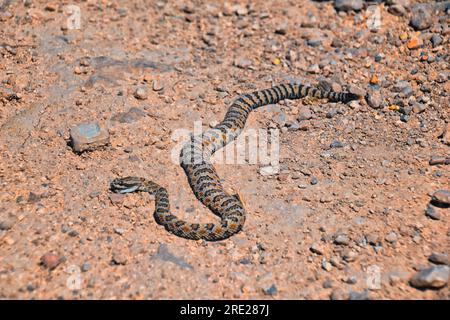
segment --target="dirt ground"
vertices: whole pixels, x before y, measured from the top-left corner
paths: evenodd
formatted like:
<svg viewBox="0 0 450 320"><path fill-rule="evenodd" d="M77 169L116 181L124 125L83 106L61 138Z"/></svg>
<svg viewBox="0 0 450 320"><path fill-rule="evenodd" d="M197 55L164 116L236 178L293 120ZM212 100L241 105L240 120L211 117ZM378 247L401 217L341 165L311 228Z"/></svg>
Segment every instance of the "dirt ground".
<svg viewBox="0 0 450 320"><path fill-rule="evenodd" d="M448 2L428 2L431 14L411 23L417 1L362 2L363 8L336 10L334 1L110 1L102 0L68 1L3 1L0 8L0 298L12 299L449 299L448 263L450 229L448 205L431 205L432 195L438 190L448 190L450 146L449 111L449 25ZM243 231L221 242L191 241L175 237L153 220L154 200L147 194L116 195L108 189L113 177L135 175L152 179L168 189L174 214L190 221L218 221L193 195L182 168L170 158L179 144L178 133L193 130L197 120L206 128L222 120L228 106L239 94L288 81L331 86L333 90L349 90L367 97L345 105L319 100L288 101L259 109L251 114L245 129L279 130L279 172L267 163L214 164L227 190L239 192L249 213ZM109 143L81 153L74 152L69 138L76 125L95 122L109 134ZM414 286L410 281L421 269L444 265L437 285ZM444 157L432 166L429 161L432 157ZM65 5L76 5L70 13Z"/></svg>

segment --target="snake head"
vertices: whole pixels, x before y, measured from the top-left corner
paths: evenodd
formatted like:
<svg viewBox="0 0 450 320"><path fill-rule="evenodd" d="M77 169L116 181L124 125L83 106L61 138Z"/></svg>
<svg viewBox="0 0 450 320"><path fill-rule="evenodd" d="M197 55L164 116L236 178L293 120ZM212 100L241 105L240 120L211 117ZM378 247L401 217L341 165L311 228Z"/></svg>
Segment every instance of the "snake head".
<svg viewBox="0 0 450 320"><path fill-rule="evenodd" d="M128 193L136 191L141 187L142 183L142 179L138 177L134 177L130 176L129 177L117 178L112 181L110 185L110 187L113 192L120 193Z"/></svg>

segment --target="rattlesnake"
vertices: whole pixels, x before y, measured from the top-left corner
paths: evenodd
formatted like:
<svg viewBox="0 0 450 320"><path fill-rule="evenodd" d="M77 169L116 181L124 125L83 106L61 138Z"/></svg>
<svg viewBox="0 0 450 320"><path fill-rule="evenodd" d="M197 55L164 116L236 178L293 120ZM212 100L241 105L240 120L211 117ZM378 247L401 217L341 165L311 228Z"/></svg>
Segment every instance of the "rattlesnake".
<svg viewBox="0 0 450 320"><path fill-rule="evenodd" d="M117 178L112 181L110 187L113 192L126 193L137 191L148 192L155 196L155 209L154 214L155 220L173 234L184 238L197 240L202 239L212 241L225 239L238 232L242 229L246 218L246 212L238 195L230 195L225 192L215 170L210 161L210 156L216 151L231 142L240 134L251 111L262 106L276 103L285 99L297 99L309 96L317 98L327 98L331 101L345 103L359 98L356 94L345 92L339 92L327 91L320 87L312 87L299 84L281 84L270 88L242 95L235 100L228 110L223 121L213 128L199 135L194 135L183 145L180 156L180 163L186 174L190 185L196 197L215 214L221 218L221 223L191 223L181 220L174 215L170 213L168 192L165 188L144 178L134 177Z"/></svg>

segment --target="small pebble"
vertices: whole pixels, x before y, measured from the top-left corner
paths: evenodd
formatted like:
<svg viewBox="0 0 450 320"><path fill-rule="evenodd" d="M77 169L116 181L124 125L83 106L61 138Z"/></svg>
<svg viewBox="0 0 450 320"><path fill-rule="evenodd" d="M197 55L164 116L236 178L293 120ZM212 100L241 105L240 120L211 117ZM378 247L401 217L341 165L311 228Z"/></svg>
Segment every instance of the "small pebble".
<svg viewBox="0 0 450 320"><path fill-rule="evenodd" d="M311 244L310 251L319 255L323 255L324 253L323 245L322 247L320 244L316 243L315 242L312 246Z"/></svg>
<svg viewBox="0 0 450 320"><path fill-rule="evenodd" d="M121 228L114 228L114 232L120 235L123 235L125 233L125 229Z"/></svg>
<svg viewBox="0 0 450 320"><path fill-rule="evenodd" d="M245 69L249 68L252 64L252 60L251 60L247 58L239 58L234 61L234 65L239 68L244 69Z"/></svg>
<svg viewBox="0 0 450 320"><path fill-rule="evenodd" d="M126 255L119 251L114 251L112 255L112 262L117 265L124 265L126 264L128 259L127 259Z"/></svg>
<svg viewBox="0 0 450 320"><path fill-rule="evenodd" d="M350 262L355 261L358 255L355 251L351 250L345 250L342 255L343 259L348 262Z"/></svg>
<svg viewBox="0 0 450 320"><path fill-rule="evenodd" d="M46 254L42 256L40 260L42 265L51 270L55 269L61 262L60 257L57 255L53 253L46 253Z"/></svg>
<svg viewBox="0 0 450 320"><path fill-rule="evenodd" d="M84 272L86 272L90 270L91 268L91 264L89 262L85 262L81 267L81 271Z"/></svg>
<svg viewBox="0 0 450 320"><path fill-rule="evenodd" d="M323 269L327 271L331 271L332 269L332 265L324 258L321 263L322 270Z"/></svg>
<svg viewBox="0 0 450 320"><path fill-rule="evenodd" d="M134 95L134 97L137 99L142 100L146 100L148 97L148 93L145 87L139 87L135 90Z"/></svg>
<svg viewBox="0 0 450 320"><path fill-rule="evenodd" d="M278 290L275 284L270 285L272 286L263 289L264 293L267 295L273 296L277 294Z"/></svg>
<svg viewBox="0 0 450 320"><path fill-rule="evenodd" d="M397 242L398 238L396 233L393 231L390 232L390 233L386 235L385 240L390 243L394 243Z"/></svg>
<svg viewBox="0 0 450 320"><path fill-rule="evenodd" d="M164 89L164 85L161 81L155 80L153 80L152 85L152 89L155 91L160 91Z"/></svg>
<svg viewBox="0 0 450 320"><path fill-rule="evenodd" d="M334 243L340 245L348 245L350 241L349 237L347 235L343 234L338 234L334 240Z"/></svg>

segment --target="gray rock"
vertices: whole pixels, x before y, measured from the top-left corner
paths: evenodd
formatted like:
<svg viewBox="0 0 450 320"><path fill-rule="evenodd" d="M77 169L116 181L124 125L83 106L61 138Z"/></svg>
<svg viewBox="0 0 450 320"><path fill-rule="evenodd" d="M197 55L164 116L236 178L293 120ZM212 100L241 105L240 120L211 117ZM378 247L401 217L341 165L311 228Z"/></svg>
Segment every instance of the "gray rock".
<svg viewBox="0 0 450 320"><path fill-rule="evenodd" d="M390 243L396 243L398 239L397 234L393 231L392 231L386 235L385 240Z"/></svg>
<svg viewBox="0 0 450 320"><path fill-rule="evenodd" d="M289 131L296 131L300 129L300 123L299 125L298 121L291 121L286 123L286 127L287 127Z"/></svg>
<svg viewBox="0 0 450 320"><path fill-rule="evenodd" d="M443 253L433 252L428 259L431 262L437 264L447 265L450 266L450 258L448 254L449 253Z"/></svg>
<svg viewBox="0 0 450 320"><path fill-rule="evenodd" d="M357 292L351 291L349 294L349 300L369 300L369 293L367 290L362 292Z"/></svg>
<svg viewBox="0 0 450 320"><path fill-rule="evenodd" d="M74 237L75 237L79 236L79 232L75 230L70 230L68 233L69 236Z"/></svg>
<svg viewBox="0 0 450 320"><path fill-rule="evenodd" d="M450 273L450 267L446 265L440 265L427 268L415 274L410 280L410 285L416 288L425 289L438 289L446 286L449 279Z"/></svg>
<svg viewBox="0 0 450 320"><path fill-rule="evenodd" d="M379 236L375 234L371 233L373 234L369 234L365 235L365 240L366 238L367 243L374 246L379 245L380 241Z"/></svg>
<svg viewBox="0 0 450 320"><path fill-rule="evenodd" d="M441 215L436 211L432 205L428 204L426 209L425 211L425 215L434 220L439 220L441 219Z"/></svg>
<svg viewBox="0 0 450 320"><path fill-rule="evenodd" d="M364 2L365 1L359 0L335 0L334 3L334 7L339 11L359 11L363 8Z"/></svg>
<svg viewBox="0 0 450 320"><path fill-rule="evenodd" d="M146 100L148 97L148 92L146 88L144 87L139 87L135 90L134 95L134 97L137 99L142 100Z"/></svg>
<svg viewBox="0 0 450 320"><path fill-rule="evenodd" d="M337 140L333 141L330 145L330 148L343 148L344 146L344 145L341 141Z"/></svg>
<svg viewBox="0 0 450 320"><path fill-rule="evenodd" d="M380 108L382 104L382 100L381 95L379 92L375 91L374 92L368 93L365 98L369 106L374 109L378 109Z"/></svg>
<svg viewBox="0 0 450 320"><path fill-rule="evenodd" d="M81 271L84 272L86 272L90 270L91 268L91 264L89 262L85 262L81 267Z"/></svg>
<svg viewBox="0 0 450 320"><path fill-rule="evenodd" d="M393 91L398 92L402 92L411 88L412 91L412 88L408 81L406 81L400 80L395 83L393 87Z"/></svg>
<svg viewBox="0 0 450 320"><path fill-rule="evenodd" d="M326 270L327 271L331 271L332 269L332 265L324 258L323 257L321 264L322 269Z"/></svg>
<svg viewBox="0 0 450 320"><path fill-rule="evenodd" d="M320 244L316 243L313 243L310 248L310 251L319 255L323 255L324 253L323 248Z"/></svg>
<svg viewBox="0 0 450 320"><path fill-rule="evenodd" d="M121 228L114 228L114 232L120 235L123 235L125 233L125 229Z"/></svg>
<svg viewBox="0 0 450 320"><path fill-rule="evenodd" d="M349 237L345 234L340 234L336 236L334 240L334 243L340 245L348 245L350 241Z"/></svg>
<svg viewBox="0 0 450 320"><path fill-rule="evenodd" d="M78 125L71 129L70 135L71 143L72 147L75 152L81 152L95 149L109 144L110 140L108 131L95 122L91 122Z"/></svg>
<svg viewBox="0 0 450 320"><path fill-rule="evenodd" d="M277 294L278 290L275 284L272 284L272 285L268 287L263 289L264 293L267 295L273 296Z"/></svg>
<svg viewBox="0 0 450 320"><path fill-rule="evenodd" d="M312 47L317 47L321 45L322 44L322 40L319 38L315 38L307 40L307 45L311 46Z"/></svg>
<svg viewBox="0 0 450 320"><path fill-rule="evenodd" d="M388 8L388 12L394 15L399 16L405 16L407 12L406 11L405 7L401 5L397 4L393 5L392 5Z"/></svg>
<svg viewBox="0 0 450 320"><path fill-rule="evenodd" d="M416 30L421 30L428 29L432 24L432 16L431 11L427 6L420 4L413 6L412 13L412 15L410 21L410 25Z"/></svg>
<svg viewBox="0 0 450 320"><path fill-rule="evenodd" d="M249 68L252 64L252 60L251 60L247 58L239 58L234 61L234 65L239 68L244 69L245 69Z"/></svg>
<svg viewBox="0 0 450 320"><path fill-rule="evenodd" d="M333 291L330 296L330 299L333 300L349 300L350 296L350 294L346 291L342 289L339 288L334 290Z"/></svg>
<svg viewBox="0 0 450 320"><path fill-rule="evenodd" d="M442 37L441 36L437 34L433 34L431 38L432 46L435 47L439 46L443 41Z"/></svg>
<svg viewBox="0 0 450 320"><path fill-rule="evenodd" d="M441 205L449 206L450 204L450 191L446 190L437 190L432 196L432 201Z"/></svg>

